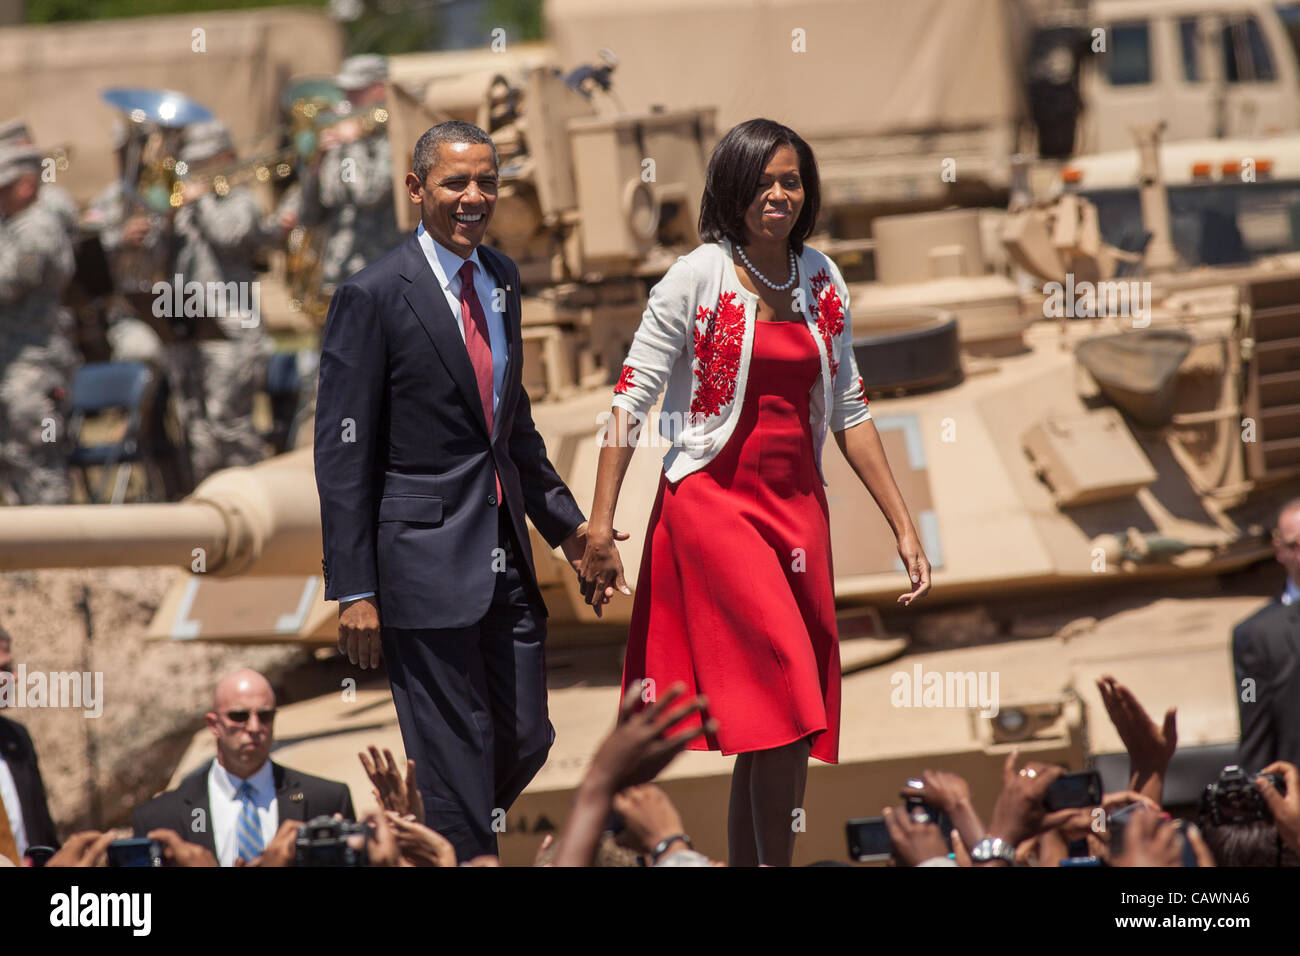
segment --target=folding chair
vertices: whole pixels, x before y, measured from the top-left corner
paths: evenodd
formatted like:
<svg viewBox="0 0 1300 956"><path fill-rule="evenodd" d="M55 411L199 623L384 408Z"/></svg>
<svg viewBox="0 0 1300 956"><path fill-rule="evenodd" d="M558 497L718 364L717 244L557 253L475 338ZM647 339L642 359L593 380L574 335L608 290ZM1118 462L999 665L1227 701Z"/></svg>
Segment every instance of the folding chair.
<svg viewBox="0 0 1300 956"><path fill-rule="evenodd" d="M104 362L87 364L77 370L72 387L72 409L69 422L69 432L73 446L68 465L80 471L87 494L93 503L102 503L108 490L110 469L115 473L111 503L117 504L123 501L134 466L145 462L141 453L141 433L144 409L155 391L155 374L147 364L133 362ZM90 445L82 444L82 430L87 416L100 414L111 409L121 409L128 415L125 431L116 442ZM88 471L89 467L99 467L101 471L98 492L91 488Z"/></svg>

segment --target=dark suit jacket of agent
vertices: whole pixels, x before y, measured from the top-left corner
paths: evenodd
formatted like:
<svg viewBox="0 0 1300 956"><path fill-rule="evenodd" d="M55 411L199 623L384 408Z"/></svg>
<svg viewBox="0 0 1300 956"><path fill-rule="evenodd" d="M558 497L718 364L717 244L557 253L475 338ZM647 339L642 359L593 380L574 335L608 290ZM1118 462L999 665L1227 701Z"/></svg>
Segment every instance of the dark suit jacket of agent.
<svg viewBox="0 0 1300 956"><path fill-rule="evenodd" d="M187 841L199 844L216 854L208 789L209 761L183 779L176 789L162 794L136 808L133 815L134 836L141 838L154 829L171 829ZM280 823L290 820L307 821L317 816L341 813L346 820L356 819L347 784L305 774L272 762L272 771ZM196 820L202 820L202 829L195 829ZM197 808L203 811L201 816L194 815Z"/></svg>
<svg viewBox="0 0 1300 956"><path fill-rule="evenodd" d="M1288 605L1274 601L1237 626L1233 635L1233 653L1241 732L1238 763L1251 772L1257 772L1277 759L1300 764L1300 601ZM1254 702L1242 701L1242 681L1247 678L1255 680Z"/></svg>
<svg viewBox="0 0 1300 956"><path fill-rule="evenodd" d="M499 476L521 561L520 573L531 600L544 616L545 607L535 575L525 513L552 548L572 534L585 517L547 457L523 384L520 285L517 267L508 257L485 245L478 246L479 259L505 294L508 361L490 436L471 363L459 327L413 231L402 244L340 286L333 297L323 339L315 433L315 472L321 502L326 600L375 590L384 628L437 629L468 627L482 619L491 604L498 576L492 567L499 532L493 464Z"/></svg>
<svg viewBox="0 0 1300 956"><path fill-rule="evenodd" d="M36 753L30 736L22 725L0 715L0 752L8 766L16 787L22 812L27 841L30 846L60 846L47 803L46 793L40 773ZM19 847L20 853L26 848Z"/></svg>

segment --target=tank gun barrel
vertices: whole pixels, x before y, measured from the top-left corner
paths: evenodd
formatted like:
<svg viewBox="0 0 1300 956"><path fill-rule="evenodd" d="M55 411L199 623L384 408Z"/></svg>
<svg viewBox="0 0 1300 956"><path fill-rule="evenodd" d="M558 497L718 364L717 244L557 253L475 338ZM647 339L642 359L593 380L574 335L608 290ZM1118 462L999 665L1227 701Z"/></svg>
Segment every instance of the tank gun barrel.
<svg viewBox="0 0 1300 956"><path fill-rule="evenodd" d="M229 469L212 475L182 502L157 504L25 506L5 509L0 524L0 571L58 568L170 565L221 576L240 574L319 574L320 536L319 509L309 447L250 467Z"/></svg>

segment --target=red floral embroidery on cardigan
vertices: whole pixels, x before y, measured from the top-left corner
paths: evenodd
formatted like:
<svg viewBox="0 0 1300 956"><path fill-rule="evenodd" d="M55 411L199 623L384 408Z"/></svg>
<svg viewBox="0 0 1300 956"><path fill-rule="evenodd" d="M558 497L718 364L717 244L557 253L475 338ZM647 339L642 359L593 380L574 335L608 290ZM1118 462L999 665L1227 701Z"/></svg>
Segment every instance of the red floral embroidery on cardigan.
<svg viewBox="0 0 1300 956"><path fill-rule="evenodd" d="M865 385L862 377L859 377L858 382L861 400L869 407L869 400L865 389Z"/></svg>
<svg viewBox="0 0 1300 956"><path fill-rule="evenodd" d="M830 367L830 374L833 381L837 373L839 364L833 357L833 341L844 329L842 304L834 285L826 269L823 269L809 279L814 299L813 306L816 312L817 327L824 343Z"/></svg>
<svg viewBox="0 0 1300 956"><path fill-rule="evenodd" d="M699 307L694 329L695 374L698 380L689 410L693 423L720 413L721 408L734 400L743 347L744 315L743 304L735 302L735 292L721 293L715 310Z"/></svg>
<svg viewBox="0 0 1300 956"><path fill-rule="evenodd" d="M615 394L619 394L626 393L630 388L634 386L633 377L635 369L627 365L623 365L619 380L613 390Z"/></svg>

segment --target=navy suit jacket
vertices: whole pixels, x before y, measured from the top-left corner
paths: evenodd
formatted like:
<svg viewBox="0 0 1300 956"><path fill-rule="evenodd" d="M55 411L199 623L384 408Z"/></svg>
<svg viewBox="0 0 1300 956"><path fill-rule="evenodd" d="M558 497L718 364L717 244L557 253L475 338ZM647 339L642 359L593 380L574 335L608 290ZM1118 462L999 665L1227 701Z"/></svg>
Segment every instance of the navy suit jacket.
<svg viewBox="0 0 1300 956"><path fill-rule="evenodd" d="M477 247L481 262L505 294L508 361L490 435L473 371L458 324L413 232L399 246L339 286L331 302L323 337L315 423L315 471L322 515L326 600L375 590L382 626L400 628L456 628L478 623L490 607L500 566L495 467L509 509L524 583L541 614L546 610L535 575L525 514L550 546L556 547L586 519L548 459L523 387L520 282L517 268L509 258L484 244Z"/></svg>
<svg viewBox="0 0 1300 956"><path fill-rule="evenodd" d="M18 793L28 846L46 845L59 848L57 833L48 808L46 792L40 772L36 752L29 734L22 725L8 718L0 716L0 753L8 765ZM19 847L20 855L27 848Z"/></svg>
<svg viewBox="0 0 1300 956"><path fill-rule="evenodd" d="M1300 602L1285 605L1279 601L1273 601L1237 626L1233 635L1233 652L1240 723L1239 764L1249 772L1257 772L1277 759L1300 764ZM1242 701L1242 680L1252 678L1255 684L1253 701Z"/></svg>

